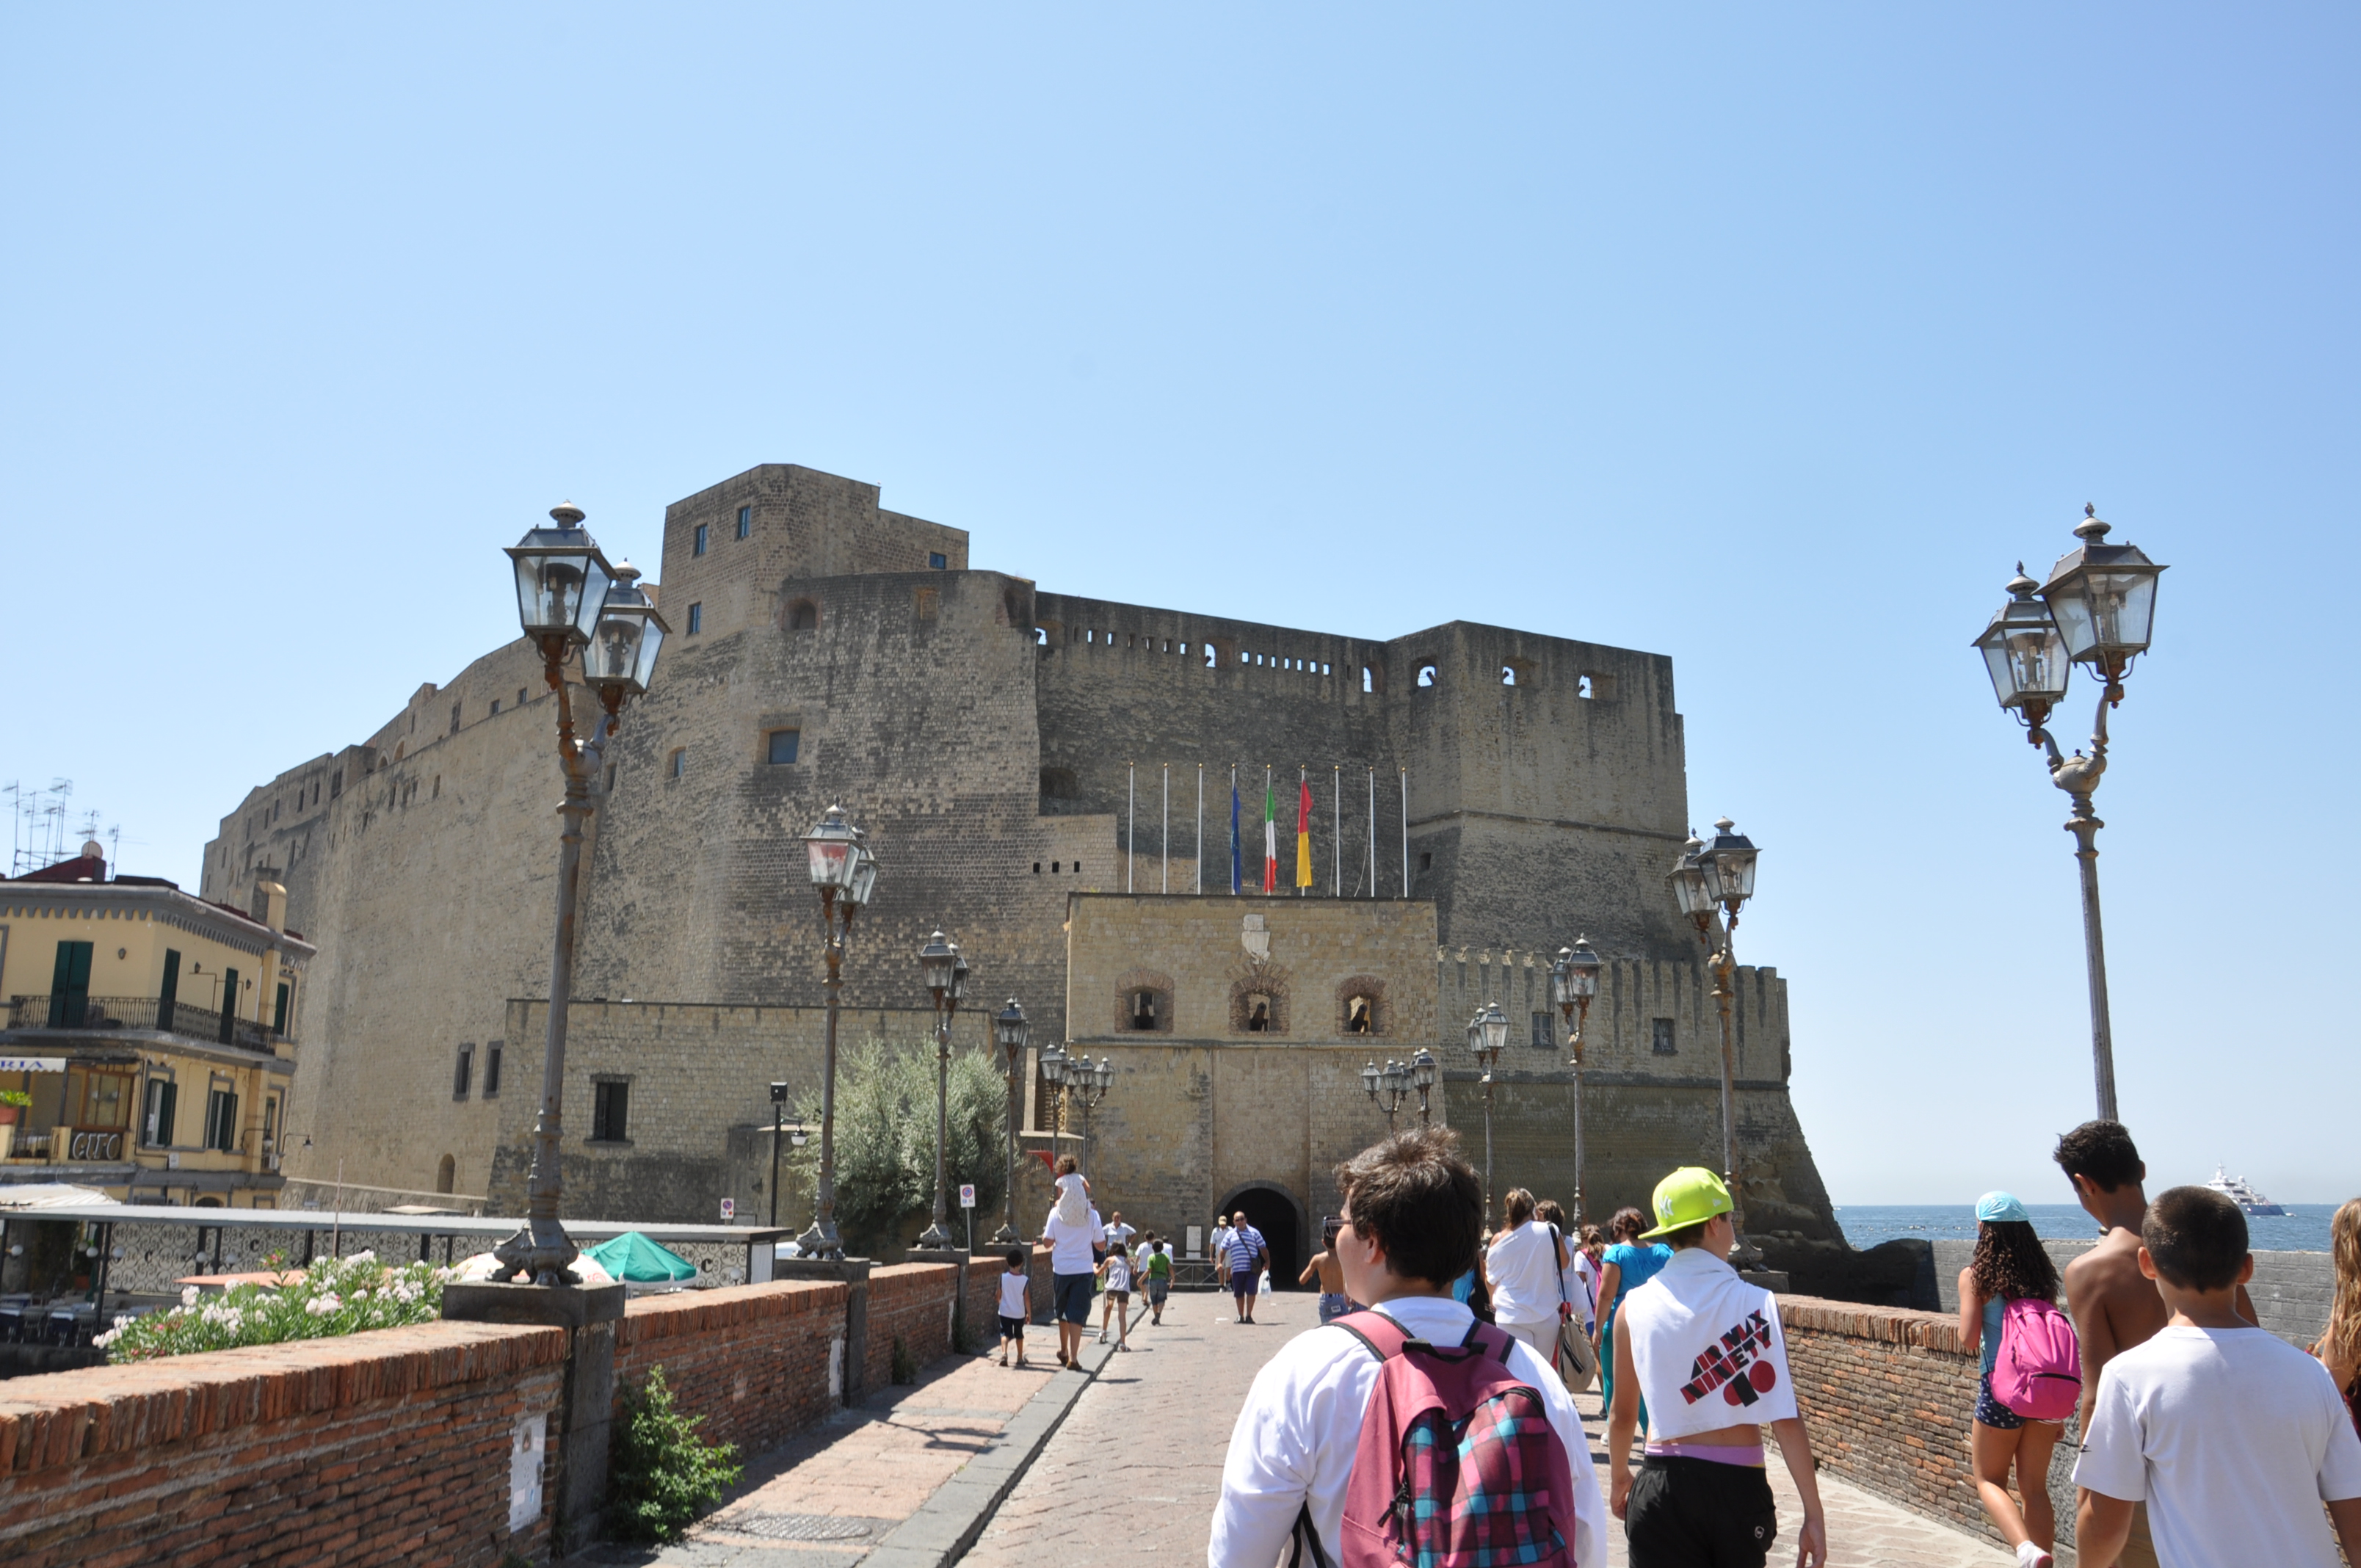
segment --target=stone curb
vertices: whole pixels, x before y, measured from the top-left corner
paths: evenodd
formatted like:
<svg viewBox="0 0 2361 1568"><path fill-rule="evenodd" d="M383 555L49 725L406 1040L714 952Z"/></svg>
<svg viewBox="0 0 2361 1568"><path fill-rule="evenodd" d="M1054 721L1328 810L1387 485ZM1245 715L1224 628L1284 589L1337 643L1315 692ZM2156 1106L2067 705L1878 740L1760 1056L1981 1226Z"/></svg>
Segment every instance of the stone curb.
<svg viewBox="0 0 2361 1568"><path fill-rule="evenodd" d="M861 1568L950 1568L974 1545L1000 1506L1041 1452L1084 1390L1094 1382L1115 1352L1115 1345L1084 1344L1082 1356L1083 1375L1078 1377L1062 1368L1012 1419L991 1446L963 1465L911 1516L895 1528L861 1562Z"/></svg>

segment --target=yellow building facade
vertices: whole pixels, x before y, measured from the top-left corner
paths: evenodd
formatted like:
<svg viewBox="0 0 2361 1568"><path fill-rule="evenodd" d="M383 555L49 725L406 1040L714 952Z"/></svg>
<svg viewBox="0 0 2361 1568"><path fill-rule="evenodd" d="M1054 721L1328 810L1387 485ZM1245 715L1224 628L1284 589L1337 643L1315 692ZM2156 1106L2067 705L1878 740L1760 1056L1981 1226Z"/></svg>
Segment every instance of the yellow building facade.
<svg viewBox="0 0 2361 1568"><path fill-rule="evenodd" d="M305 967L316 949L285 927L286 892L265 872L246 912L196 897L160 879L110 876L95 842L79 858L0 884L0 992L8 1004L0 1046L0 1099L8 1102L0 1133L0 1183L63 1182L97 1189L123 1201L211 1207L277 1207L281 1151L291 1135L285 1118L295 1064L294 1020Z"/></svg>

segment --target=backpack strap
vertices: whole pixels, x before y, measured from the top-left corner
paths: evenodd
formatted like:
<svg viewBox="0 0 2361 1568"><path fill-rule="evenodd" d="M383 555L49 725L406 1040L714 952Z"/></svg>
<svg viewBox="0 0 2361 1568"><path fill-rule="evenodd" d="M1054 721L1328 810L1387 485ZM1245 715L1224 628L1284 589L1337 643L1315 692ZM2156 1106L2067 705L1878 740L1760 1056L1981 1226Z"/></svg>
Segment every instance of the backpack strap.
<svg viewBox="0 0 2361 1568"><path fill-rule="evenodd" d="M1332 1320L1328 1326L1341 1328L1360 1342L1375 1359L1382 1363L1400 1354L1410 1344L1425 1343L1419 1341L1401 1324L1389 1315L1374 1309L1366 1309Z"/></svg>

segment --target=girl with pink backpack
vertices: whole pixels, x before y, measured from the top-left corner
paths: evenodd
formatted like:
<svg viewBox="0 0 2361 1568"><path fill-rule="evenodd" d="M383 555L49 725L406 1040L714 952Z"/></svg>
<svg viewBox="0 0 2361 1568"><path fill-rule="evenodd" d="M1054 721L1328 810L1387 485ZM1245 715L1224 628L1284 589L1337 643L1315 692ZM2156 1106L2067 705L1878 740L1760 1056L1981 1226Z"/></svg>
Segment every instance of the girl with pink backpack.
<svg viewBox="0 0 2361 1568"><path fill-rule="evenodd" d="M1981 1354L1981 1378L1971 1430L1971 1461L1983 1509L2015 1549L2020 1568L2052 1568L2057 1526L2047 1484L2051 1453L2081 1393L2079 1346L2070 1321L2057 1304L2059 1276L2019 1200L2005 1191L1993 1191L1978 1201L1979 1236L1972 1260L1959 1278L1962 1348ZM2023 1506L2011 1497L2007 1482L2013 1464Z"/></svg>

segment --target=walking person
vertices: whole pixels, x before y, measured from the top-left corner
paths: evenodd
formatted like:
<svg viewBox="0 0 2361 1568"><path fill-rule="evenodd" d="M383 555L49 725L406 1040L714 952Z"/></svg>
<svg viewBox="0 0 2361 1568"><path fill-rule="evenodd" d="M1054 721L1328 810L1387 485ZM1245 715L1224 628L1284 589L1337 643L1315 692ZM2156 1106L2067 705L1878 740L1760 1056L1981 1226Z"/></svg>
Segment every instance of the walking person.
<svg viewBox="0 0 2361 1568"><path fill-rule="evenodd" d="M1027 1365L1024 1349L1024 1331L1030 1313L1028 1261L1025 1248L1012 1245L1005 1254L1005 1270L999 1282L998 1317L1001 1344L1000 1365L1009 1366L1009 1347L1013 1343L1016 1349L1016 1366L1021 1369Z"/></svg>
<svg viewBox="0 0 2361 1568"><path fill-rule="evenodd" d="M1299 1277L1299 1285L1317 1284L1319 1321L1323 1325L1356 1309L1345 1290L1342 1269L1334 1251L1340 1223L1333 1217L1325 1217L1323 1229L1323 1250L1314 1255Z"/></svg>
<svg viewBox="0 0 2361 1568"><path fill-rule="evenodd" d="M1104 1243L1104 1234L1094 1211L1089 1211L1079 1223L1070 1218L1063 1201L1049 1215L1040 1240L1050 1247L1054 1315L1059 1328L1059 1365L1078 1369L1080 1351L1087 1325L1096 1273L1095 1248Z"/></svg>
<svg viewBox="0 0 2361 1568"><path fill-rule="evenodd" d="M1567 1261L1558 1270L1557 1288L1561 1310L1554 1338L1555 1363L1571 1393L1587 1392L1598 1377L1595 1320L1596 1310L1595 1284L1590 1260L1576 1238L1565 1235L1564 1208L1553 1199L1536 1203L1535 1222L1549 1226Z"/></svg>
<svg viewBox="0 0 2361 1568"><path fill-rule="evenodd" d="M1160 1325L1161 1314L1169 1295L1172 1276L1172 1261L1170 1243L1150 1233L1148 1238L1148 1252L1144 1263L1144 1286L1150 1323Z"/></svg>
<svg viewBox="0 0 2361 1568"><path fill-rule="evenodd" d="M1259 1277L1268 1263L1268 1244L1261 1232L1252 1225L1243 1210L1234 1216L1227 1250L1228 1281L1237 1307L1236 1322L1250 1324L1255 1321L1253 1311L1258 1291Z"/></svg>
<svg viewBox="0 0 2361 1568"><path fill-rule="evenodd" d="M1604 1404L1610 1409L1615 1396L1618 1360L1613 1343L1615 1321L1621 1304L1632 1290L1653 1278L1672 1258L1672 1249L1661 1244L1642 1245L1638 1239L1649 1222L1638 1208L1625 1207L1611 1216L1608 1231L1612 1242L1601 1255L1598 1351ZM1647 1414L1643 1401L1637 1417L1642 1427L1646 1425Z"/></svg>
<svg viewBox="0 0 2361 1568"><path fill-rule="evenodd" d="M1804 1508L1795 1553L1798 1568L1824 1568L1828 1557L1825 1521L1809 1442L1799 1412L1774 1296L1741 1279L1726 1260L1736 1242L1732 1201L1720 1178L1700 1168L1684 1168L1659 1182L1653 1200L1659 1223L1638 1239L1665 1241L1675 1253L1650 1281L1626 1294L1615 1333L1616 1379L1607 1446L1611 1512L1625 1520L1630 1568L1763 1568L1777 1532L1777 1512L1765 1469L1762 1429L1770 1426ZM1630 1449L1644 1402L1646 1450L1637 1480L1630 1470Z"/></svg>
<svg viewBox="0 0 2361 1568"><path fill-rule="evenodd" d="M1098 1343L1107 1343L1109 1319L1117 1319L1116 1350L1127 1353L1128 1302L1130 1298L1132 1277L1126 1243L1109 1235L1104 1257L1098 1266L1096 1273L1104 1287L1102 1325L1097 1339Z"/></svg>
<svg viewBox="0 0 2361 1568"><path fill-rule="evenodd" d="M1978 1494L1986 1513L2016 1554L2020 1568L2053 1568L2057 1522L2047 1483L2051 1453L2063 1430L2062 1419L2037 1419L1994 1396L1994 1376L2014 1303L2036 1303L2037 1309L2015 1309L2019 1323L2026 1312L2045 1308L2065 1345L2063 1369L2078 1377L2070 1333L2056 1308L2059 1276L2020 1201L2004 1190L1986 1193L1975 1206L1980 1229L1972 1259L1958 1278L1961 1348L1981 1354L1979 1392L1971 1426L1971 1454ZM2007 1482L2013 1465L2022 1503L2012 1500ZM2069 1389L2061 1401L2070 1406L2075 1394Z"/></svg>
<svg viewBox="0 0 2361 1568"><path fill-rule="evenodd" d="M1105 1225L1106 1234L1110 1243L1116 1241L1124 1242L1127 1254L1131 1249L1131 1245L1138 1233L1134 1227L1124 1222L1122 1212L1115 1210L1111 1214Z"/></svg>
<svg viewBox="0 0 2361 1568"><path fill-rule="evenodd" d="M2312 1352L2328 1368L2355 1423L2356 1432L2361 1432L2361 1199L2354 1199L2340 1207L2331 1221L2331 1239L2334 1280L2329 1318L2323 1333Z"/></svg>
<svg viewBox="0 0 2361 1568"><path fill-rule="evenodd" d="M1533 1349L1544 1361L1554 1362L1560 1313L1560 1272L1568 1265L1567 1248L1554 1228L1535 1219L1535 1201L1529 1190L1516 1187L1503 1197L1505 1227L1496 1234L1484 1256L1484 1270L1490 1291L1494 1322Z"/></svg>

